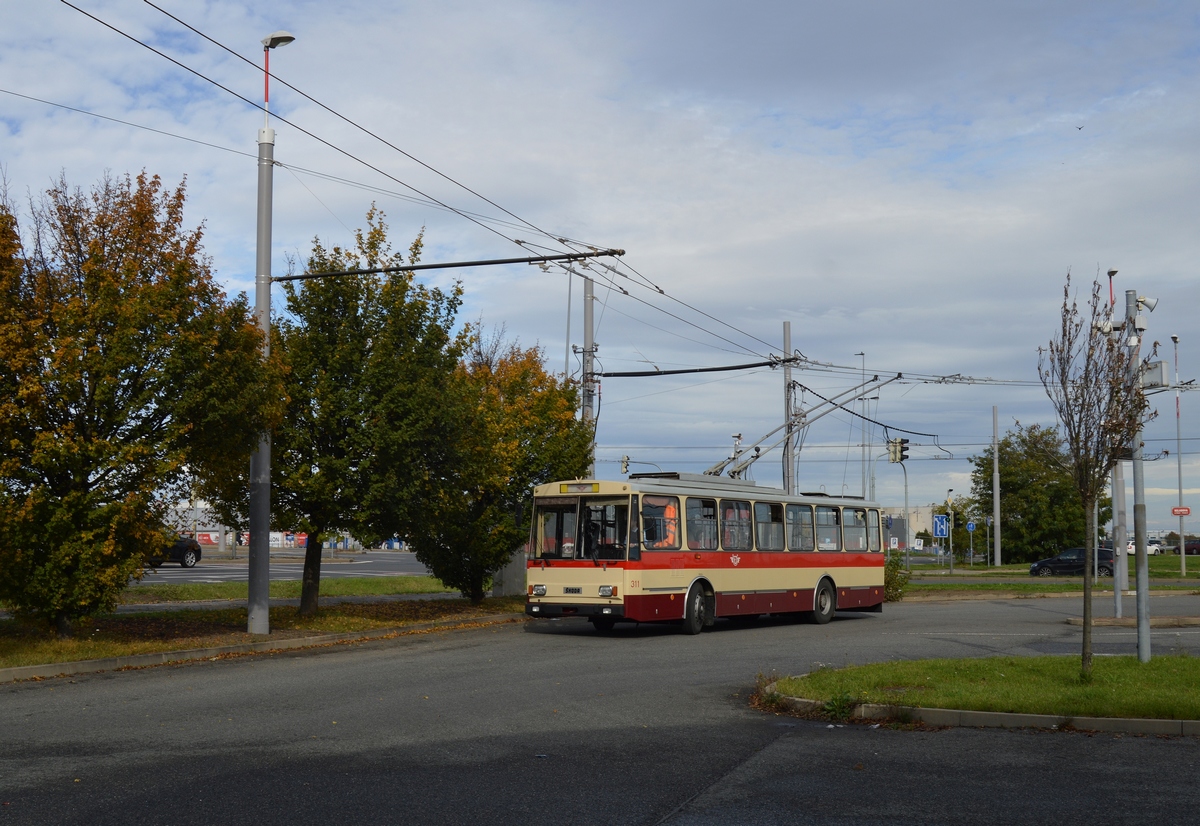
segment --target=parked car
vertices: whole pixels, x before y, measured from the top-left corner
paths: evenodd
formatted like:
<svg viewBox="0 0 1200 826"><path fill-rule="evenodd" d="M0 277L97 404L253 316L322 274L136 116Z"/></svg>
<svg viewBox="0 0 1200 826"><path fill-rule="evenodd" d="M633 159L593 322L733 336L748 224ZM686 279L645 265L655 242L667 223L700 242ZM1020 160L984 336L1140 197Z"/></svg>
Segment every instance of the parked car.
<svg viewBox="0 0 1200 826"><path fill-rule="evenodd" d="M1200 541L1192 540L1194 541L1186 541L1184 546L1186 555L1196 555L1200 554Z"/></svg>
<svg viewBox="0 0 1200 826"><path fill-rule="evenodd" d="M157 568L164 562L176 562L185 568L192 568L200 561L202 553L200 544L193 537L179 537L169 546L163 549L159 555L147 558L147 563L153 568Z"/></svg>
<svg viewBox="0 0 1200 826"><path fill-rule="evenodd" d="M1035 576L1070 575L1082 575L1084 570L1086 548L1073 548L1064 551L1056 556L1032 563L1030 567L1030 575ZM1112 550L1100 548L1098 552L1097 574L1102 577L1111 577L1114 569L1114 558Z"/></svg>

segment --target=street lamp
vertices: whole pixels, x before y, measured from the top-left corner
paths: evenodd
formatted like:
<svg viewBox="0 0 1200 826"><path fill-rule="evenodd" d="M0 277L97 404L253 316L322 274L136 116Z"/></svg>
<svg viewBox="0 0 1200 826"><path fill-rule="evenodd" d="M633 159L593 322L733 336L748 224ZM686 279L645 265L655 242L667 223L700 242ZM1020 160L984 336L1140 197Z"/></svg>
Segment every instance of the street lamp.
<svg viewBox="0 0 1200 826"><path fill-rule="evenodd" d="M1177 435L1177 459L1179 522L1179 550L1181 561L1181 576L1186 576L1186 547L1184 530L1182 471L1181 430L1180 405L1180 393L1178 359L1178 352L1179 336L1174 334L1171 337L1174 348L1175 391Z"/></svg>
<svg viewBox="0 0 1200 826"><path fill-rule="evenodd" d="M264 126L258 133L258 178L255 311L263 339L263 357L268 359L270 351L272 202L274 131L269 125L269 55L271 50L291 43L295 38L287 31L276 31L262 40L264 51ZM271 449L270 433L262 433L258 447L251 457L250 480L248 574L248 633L269 635L269 568Z"/></svg>

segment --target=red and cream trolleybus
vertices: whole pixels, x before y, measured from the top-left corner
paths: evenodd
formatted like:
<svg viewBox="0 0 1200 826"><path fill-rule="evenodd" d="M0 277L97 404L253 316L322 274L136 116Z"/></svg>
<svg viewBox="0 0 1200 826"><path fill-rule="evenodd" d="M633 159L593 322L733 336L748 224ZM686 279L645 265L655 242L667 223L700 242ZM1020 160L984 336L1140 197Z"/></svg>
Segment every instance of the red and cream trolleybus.
<svg viewBox="0 0 1200 826"><path fill-rule="evenodd" d="M695 634L721 617L808 612L817 623L827 623L838 609L881 611L884 598L884 557L879 506L861 499L813 494L795 496L745 480L684 473L644 473L619 481L575 480L539 485L534 492L534 514L527 563L527 615L546 618L585 617L599 630L609 630L618 622L679 622L686 633Z"/></svg>

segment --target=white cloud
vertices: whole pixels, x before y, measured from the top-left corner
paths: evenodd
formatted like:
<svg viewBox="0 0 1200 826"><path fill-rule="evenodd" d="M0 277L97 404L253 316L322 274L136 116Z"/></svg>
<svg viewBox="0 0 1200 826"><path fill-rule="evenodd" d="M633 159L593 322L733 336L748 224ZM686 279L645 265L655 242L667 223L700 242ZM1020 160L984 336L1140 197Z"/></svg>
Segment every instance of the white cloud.
<svg viewBox="0 0 1200 826"><path fill-rule="evenodd" d="M957 3L476 2L448 2L163 5L256 63L260 36L283 27L298 36L271 64L278 75L550 232L628 249L626 260L669 293L767 342L779 342L783 320L792 321L794 345L812 358L854 367L865 351L868 371L1035 379L1036 350L1052 333L1068 266L1084 281L1111 266L1121 271L1116 285L1164 300L1150 319L1153 338L1180 332L1183 376L1195 375L1200 353L1187 325L1199 300L1197 221L1198 23L1186 5L1094 3L972 5ZM261 114L59 3L9 8L0 38L0 87L252 153ZM207 222L207 246L230 289L249 289L254 261L255 161L0 94L0 156L13 192L38 191L60 173L86 187L104 172L151 171L171 183L188 176L192 220ZM606 380L599 455L701 467L722 457L732 432L757 435L773 428L783 406L780 374L763 371L713 383L704 378ZM498 237L438 210L279 170L275 179L275 271L314 237L343 241L376 197L389 215L396 247L427 225L426 261L511 256L515 249ZM932 446L913 451L911 500L928 500L963 486L964 460L991 440L991 406L999 403L1002 424L1054 420L1040 387L907 385L884 388L875 414L890 425L938 434L957 458L934 462ZM611 306L597 334L606 367L705 365L749 360L749 353L627 298L597 291ZM503 324L527 344L541 342L553 367L562 365L566 280L529 267L459 273L468 289L464 318ZM102 0L85 8L253 100L261 93L261 75L135 0ZM275 84L272 109L418 188L463 208L495 211ZM859 484L858 449L844 414L813 426L805 478L832 488ZM278 123L277 160L392 189L399 186ZM638 296L759 353L766 345L621 281ZM1171 462L1148 464L1152 527L1171 503ZM800 373L814 389L846 388L850 377ZM877 468L877 491L891 502L902 496L898 480ZM1148 445L1175 437L1165 413L1147 428ZM1200 440L1193 400L1184 397L1183 435ZM778 478L777 460L760 461L759 479ZM580 289L575 288L573 334L578 344Z"/></svg>

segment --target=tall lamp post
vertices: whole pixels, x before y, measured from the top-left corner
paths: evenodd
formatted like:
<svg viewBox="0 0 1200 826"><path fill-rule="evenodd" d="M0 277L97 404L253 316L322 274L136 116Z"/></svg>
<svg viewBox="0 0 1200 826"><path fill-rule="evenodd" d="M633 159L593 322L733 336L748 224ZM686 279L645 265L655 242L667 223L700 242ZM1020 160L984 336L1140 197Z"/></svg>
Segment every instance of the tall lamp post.
<svg viewBox="0 0 1200 826"><path fill-rule="evenodd" d="M286 31L276 31L262 40L264 51L264 124L258 133L258 178L255 312L263 338L263 357L268 359L270 351L272 202L274 131L269 125L269 50L289 44L296 38ZM270 433L262 433L257 450L251 456L250 481L248 570L248 634L269 634L269 572L271 449Z"/></svg>
<svg viewBox="0 0 1200 826"><path fill-rule="evenodd" d="M1175 396L1177 432L1177 464L1178 486L1179 541L1179 550L1181 562L1181 576L1186 576L1186 546L1184 530L1181 435L1179 370L1178 369L1178 350L1179 336L1173 334L1171 337L1174 347Z"/></svg>

